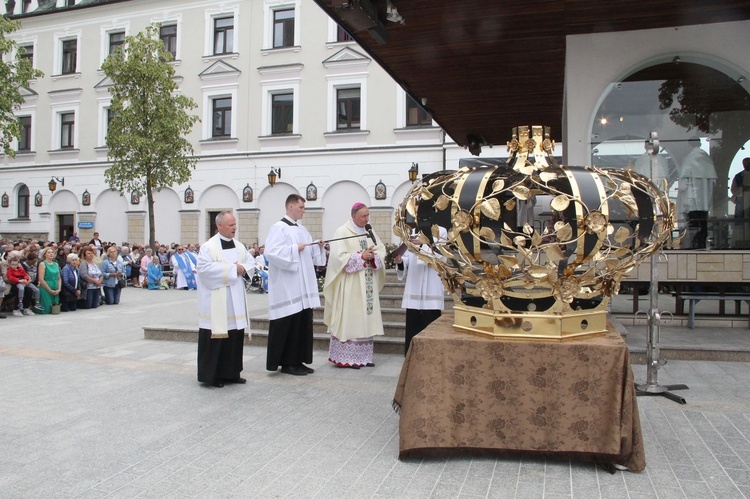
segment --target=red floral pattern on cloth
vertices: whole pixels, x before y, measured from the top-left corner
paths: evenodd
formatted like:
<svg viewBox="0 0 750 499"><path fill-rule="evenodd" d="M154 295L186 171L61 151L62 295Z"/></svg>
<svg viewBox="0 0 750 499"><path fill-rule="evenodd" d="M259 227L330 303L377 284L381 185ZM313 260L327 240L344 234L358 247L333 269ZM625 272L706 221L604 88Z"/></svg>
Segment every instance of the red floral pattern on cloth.
<svg viewBox="0 0 750 499"><path fill-rule="evenodd" d="M605 335L592 338L559 342L490 339L453 331L451 315L445 315L413 339L402 369L393 403L400 412L400 457L429 454L448 449L467 449L511 452L528 452L625 466L632 471L643 471L646 463L628 348L613 326Z"/></svg>

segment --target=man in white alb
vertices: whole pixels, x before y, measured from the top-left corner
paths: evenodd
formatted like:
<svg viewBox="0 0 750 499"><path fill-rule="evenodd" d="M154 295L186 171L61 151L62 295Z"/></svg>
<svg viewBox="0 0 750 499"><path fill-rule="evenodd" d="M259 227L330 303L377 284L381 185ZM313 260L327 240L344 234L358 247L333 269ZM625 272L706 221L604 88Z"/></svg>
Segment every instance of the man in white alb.
<svg viewBox="0 0 750 499"><path fill-rule="evenodd" d="M198 283L199 338L198 345L198 381L218 387L223 387L225 383L246 383L245 379L239 376L243 368L242 355L245 329L249 324L248 314L243 276L248 276L248 269L252 269L255 263L245 246L234 238L236 230L236 220L231 212L226 211L218 214L215 219L218 233L201 246L197 261Z"/></svg>
<svg viewBox="0 0 750 499"><path fill-rule="evenodd" d="M312 362L313 330L313 308L320 306L319 295L314 265L325 265L325 254L322 248L323 242L314 243L307 229L299 223L305 212L305 199L297 194L291 194L285 201L286 215L271 227L265 245L265 256L268 262L269 288L269 332L267 352L267 370L276 371L280 365L282 373L300 376L313 373L313 369L304 364Z"/></svg>

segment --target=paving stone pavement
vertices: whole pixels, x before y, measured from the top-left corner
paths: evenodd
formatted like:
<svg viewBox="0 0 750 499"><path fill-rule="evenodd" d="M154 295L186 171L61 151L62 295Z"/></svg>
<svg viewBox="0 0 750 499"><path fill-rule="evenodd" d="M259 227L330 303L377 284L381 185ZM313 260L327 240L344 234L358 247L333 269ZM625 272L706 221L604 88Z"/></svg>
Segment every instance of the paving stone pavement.
<svg viewBox="0 0 750 499"><path fill-rule="evenodd" d="M5 498L150 498L346 497L465 498L729 498L750 497L750 364L730 362L671 361L658 372L661 384L686 383L690 389L681 393L689 403L683 406L661 397L638 398L648 466L642 473L619 472L613 475L591 464L537 459L454 458L398 461L398 417L390 406L403 359L401 355L376 355L376 367L357 371L336 369L326 361L325 352L315 351L314 375L297 378L264 371L265 347L245 347L245 385L229 385L222 389L203 387L195 379L196 344L143 340L142 326L156 324L195 327L195 293L183 291L150 291L126 288L120 305L53 316L0 319L0 497ZM250 296L253 313L265 313L265 295ZM645 380L645 366L634 365L635 380Z"/></svg>

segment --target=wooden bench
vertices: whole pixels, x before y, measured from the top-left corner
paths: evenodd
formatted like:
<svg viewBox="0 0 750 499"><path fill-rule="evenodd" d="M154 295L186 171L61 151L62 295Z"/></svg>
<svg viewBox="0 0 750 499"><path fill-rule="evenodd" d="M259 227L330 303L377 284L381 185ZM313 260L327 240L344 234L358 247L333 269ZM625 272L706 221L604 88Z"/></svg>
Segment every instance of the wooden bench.
<svg viewBox="0 0 750 499"><path fill-rule="evenodd" d="M744 301L750 306L750 294L736 293L712 293L690 292L683 292L679 294L679 298L684 301L688 301L689 306L688 329L695 329L695 307L697 303L703 300L736 301L737 303L737 307L739 307L739 302ZM750 329L750 313L748 319L748 326Z"/></svg>

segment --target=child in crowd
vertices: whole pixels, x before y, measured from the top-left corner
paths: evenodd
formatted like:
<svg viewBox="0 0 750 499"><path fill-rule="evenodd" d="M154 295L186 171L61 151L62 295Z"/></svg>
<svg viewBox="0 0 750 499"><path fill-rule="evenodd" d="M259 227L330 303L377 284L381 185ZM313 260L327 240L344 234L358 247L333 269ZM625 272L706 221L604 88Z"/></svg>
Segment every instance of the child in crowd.
<svg viewBox="0 0 750 499"><path fill-rule="evenodd" d="M32 289L33 294L34 308L42 311L39 305L40 295L39 290L32 282L30 277L24 268L21 266L20 259L17 255L12 255L8 260L9 267L6 274L7 282L17 287L18 293L18 308L13 311L13 316L32 315L32 311L28 308L24 309L23 302L26 288Z"/></svg>

